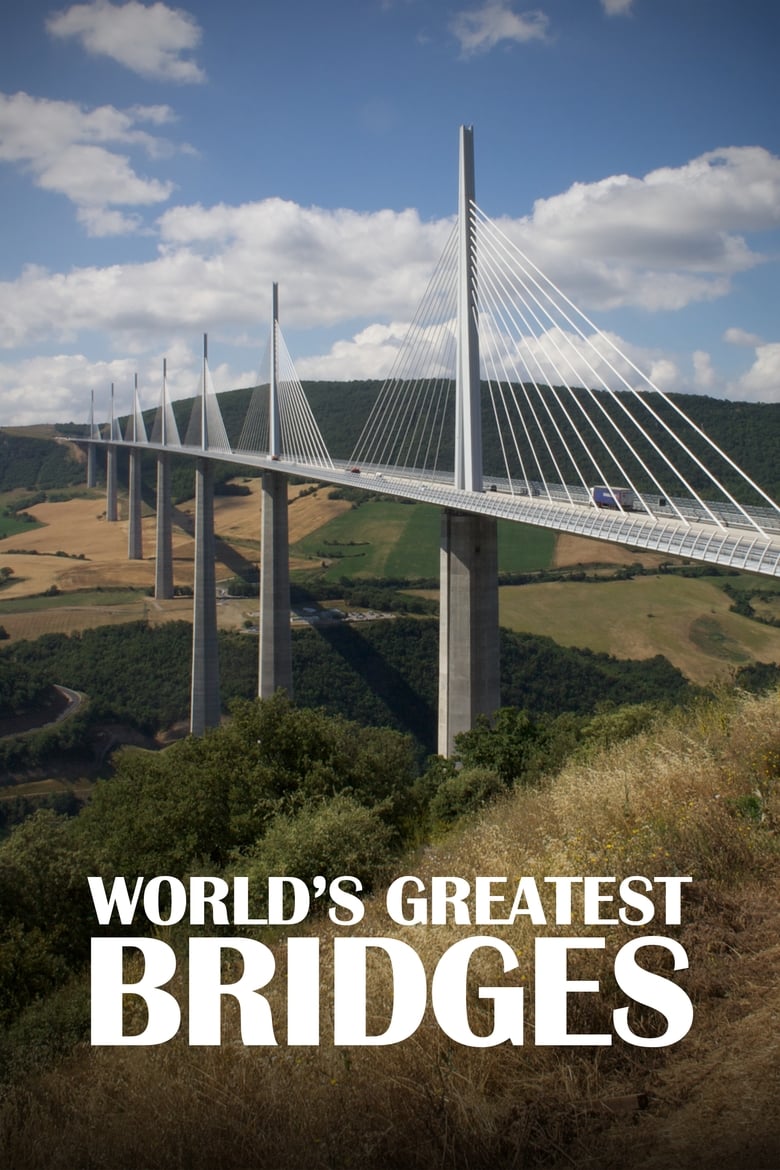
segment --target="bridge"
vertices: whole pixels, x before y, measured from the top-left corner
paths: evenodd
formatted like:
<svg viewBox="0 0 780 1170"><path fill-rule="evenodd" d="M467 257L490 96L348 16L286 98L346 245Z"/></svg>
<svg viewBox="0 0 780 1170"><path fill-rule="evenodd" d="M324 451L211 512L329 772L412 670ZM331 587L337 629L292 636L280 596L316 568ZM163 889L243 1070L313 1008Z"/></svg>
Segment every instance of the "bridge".
<svg viewBox="0 0 780 1170"><path fill-rule="evenodd" d="M124 435L115 414L113 385L107 426L95 423L93 394L88 439L88 483L96 485L96 451L106 452L107 521L117 521L117 450L129 450L128 558L141 558L140 454L147 450L157 455L156 597L172 597L170 458L182 454L196 457L195 574L190 731L198 735L220 721L213 507L214 461L257 467L262 473L259 696L268 696L280 687L292 692L287 509L287 479L296 476L436 505L442 510L438 751L450 755L456 735L499 706L497 520L505 519L770 576L780 576L780 507L552 283L476 203L472 129L460 127L459 216L393 369L379 392L349 460L332 459L296 374L280 328L277 285L273 285L269 381L255 390L239 438L230 443L209 369L205 336L200 388L186 432L180 436L168 394L166 366L154 424L148 434L136 385Z"/></svg>

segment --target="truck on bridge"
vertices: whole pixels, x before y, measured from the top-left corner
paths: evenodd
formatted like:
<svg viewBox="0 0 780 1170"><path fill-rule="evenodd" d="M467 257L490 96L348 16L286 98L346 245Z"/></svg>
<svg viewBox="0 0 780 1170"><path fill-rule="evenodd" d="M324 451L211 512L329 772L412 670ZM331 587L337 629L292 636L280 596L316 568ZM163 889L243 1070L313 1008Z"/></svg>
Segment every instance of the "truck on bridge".
<svg viewBox="0 0 780 1170"><path fill-rule="evenodd" d="M591 490L591 496L594 503L599 507L604 508L621 509L627 511L633 511L636 497L631 489L620 487L611 488L604 486L594 486Z"/></svg>

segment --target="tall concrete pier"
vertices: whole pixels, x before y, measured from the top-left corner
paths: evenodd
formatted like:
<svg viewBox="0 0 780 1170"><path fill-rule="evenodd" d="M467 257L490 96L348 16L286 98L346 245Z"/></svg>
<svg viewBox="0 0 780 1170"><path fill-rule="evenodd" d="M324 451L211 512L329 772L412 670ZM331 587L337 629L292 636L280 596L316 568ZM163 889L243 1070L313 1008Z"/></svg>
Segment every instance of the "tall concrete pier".
<svg viewBox="0 0 780 1170"><path fill-rule="evenodd" d="M499 660L497 524L493 518L446 511L442 514L440 552L440 625L438 753L445 756L452 755L455 735L473 727L477 714L491 715L500 705L500 675Z"/></svg>
<svg viewBox="0 0 780 1170"><path fill-rule="evenodd" d="M173 597L172 514L170 457L167 451L161 451L157 457L156 518L155 574L155 599L162 600ZM180 446L176 423L168 401L167 384L167 359L163 359L163 376L159 417L159 433L156 437L163 446L167 446L171 441Z"/></svg>
<svg viewBox="0 0 780 1170"><path fill-rule="evenodd" d="M262 479L262 515L261 548L259 676L258 694L261 698L270 697L280 686L292 695L292 673L291 650L287 478L278 472L264 471Z"/></svg>
<svg viewBox="0 0 780 1170"><path fill-rule="evenodd" d="M133 449L129 453L128 521L128 560L139 560L143 558L141 513L141 450Z"/></svg>
<svg viewBox="0 0 780 1170"><path fill-rule="evenodd" d="M444 756L452 755L455 735L472 727L477 714L491 715L500 704L497 530L496 519L444 510L441 523L440 562L440 631L438 752ZM458 317L455 424L455 486L480 493L483 489L479 341L477 313L477 255L472 213L475 198L473 132L471 127L460 127L460 149L458 252Z"/></svg>
<svg viewBox="0 0 780 1170"><path fill-rule="evenodd" d="M278 472L264 470L262 480L262 520L261 539L258 695L262 698L271 696L280 686L292 695L292 665L291 642L287 477ZM274 282L272 296L271 360L269 387L269 456L279 458L281 451L281 437L278 389L278 286Z"/></svg>
<svg viewBox="0 0 780 1170"><path fill-rule="evenodd" d="M209 458L203 457L196 460L195 485L196 490L194 592L190 732L195 735L202 735L206 729L219 725L221 705L220 701L215 570L216 550L214 527L214 492L213 463ZM200 407L200 434L202 451L209 450L209 435L207 401L208 379L208 341L204 333L202 388Z"/></svg>
<svg viewBox="0 0 780 1170"><path fill-rule="evenodd" d="M116 448L112 445L107 447L106 456L106 520L114 523L118 518L117 493L117 470L116 463L117 455Z"/></svg>
<svg viewBox="0 0 780 1170"><path fill-rule="evenodd" d="M155 589L154 595L157 600L170 599L173 595L172 519L171 486L171 470L168 452L160 452L157 459L156 520Z"/></svg>
<svg viewBox="0 0 780 1170"><path fill-rule="evenodd" d="M116 522L118 518L117 493L117 450L112 441L118 437L118 425L114 415L114 386L112 382L110 392L109 445L106 450L106 519L110 522Z"/></svg>
<svg viewBox="0 0 780 1170"><path fill-rule="evenodd" d="M137 448L132 448L129 452L128 507L128 560L142 559L141 486L141 451ZM125 438L135 443L146 442L147 437L140 407L138 392L138 374L134 379L133 413L128 422Z"/></svg>
<svg viewBox="0 0 780 1170"><path fill-rule="evenodd" d="M206 458L199 458L196 463L195 559L190 730L192 735L202 735L207 728L217 726L220 720L220 704L216 598L213 473L213 462Z"/></svg>

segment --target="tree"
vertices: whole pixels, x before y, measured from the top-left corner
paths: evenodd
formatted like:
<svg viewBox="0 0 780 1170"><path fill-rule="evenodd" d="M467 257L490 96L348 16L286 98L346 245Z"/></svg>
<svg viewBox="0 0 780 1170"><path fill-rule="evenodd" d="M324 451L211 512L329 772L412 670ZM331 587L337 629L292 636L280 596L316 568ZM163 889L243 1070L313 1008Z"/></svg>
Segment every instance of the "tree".
<svg viewBox="0 0 780 1170"><path fill-rule="evenodd" d="M479 715L474 729L455 736L456 755L465 769L478 768L492 770L505 785L527 782L532 759L537 753L542 737L540 727L529 716L526 711L511 707L505 707L498 710L491 721L484 715Z"/></svg>

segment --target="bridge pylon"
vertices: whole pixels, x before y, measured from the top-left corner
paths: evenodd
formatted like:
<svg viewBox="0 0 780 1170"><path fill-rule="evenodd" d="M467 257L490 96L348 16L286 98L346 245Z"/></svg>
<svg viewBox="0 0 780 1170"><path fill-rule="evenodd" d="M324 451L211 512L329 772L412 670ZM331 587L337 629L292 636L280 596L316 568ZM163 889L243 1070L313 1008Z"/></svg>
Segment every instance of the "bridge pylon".
<svg viewBox="0 0 780 1170"><path fill-rule="evenodd" d="M117 438L118 425L114 413L114 384L111 382L110 395L109 441L106 451L106 521L111 522L116 522L118 518L117 491L117 451L113 441Z"/></svg>
<svg viewBox="0 0 780 1170"><path fill-rule="evenodd" d="M262 510L260 586L258 693L261 698L271 697L279 687L292 694L292 655L290 621L290 595L287 476L273 470L264 470L262 477ZM279 322L278 317L278 285L273 283L269 394L269 456L273 459L281 455L281 434L278 389L279 370L278 349Z"/></svg>
<svg viewBox="0 0 780 1170"><path fill-rule="evenodd" d="M214 464L205 454L208 448L208 431L205 399L207 391L207 338L204 334L201 445L204 455L196 459L195 482L195 555L190 730L191 734L200 736L209 728L219 725L221 713L218 650L216 592L216 545L214 525Z"/></svg>
<svg viewBox="0 0 780 1170"><path fill-rule="evenodd" d="M442 515L440 549L440 627L438 752L450 757L456 734L470 730L479 714L491 715L500 705L497 532L496 518L445 510ZM458 248L458 309L455 420L455 487L479 493L483 490L479 337L477 310L477 254L472 210L475 203L473 129L462 125L460 133Z"/></svg>
<svg viewBox="0 0 780 1170"><path fill-rule="evenodd" d="M141 467L141 450L136 445L129 451L128 488L128 560L140 560L143 556L142 526L141 485L142 472ZM133 414L128 423L126 438L131 438L134 444L146 441L138 395L138 375L135 373L134 384Z"/></svg>
<svg viewBox="0 0 780 1170"><path fill-rule="evenodd" d="M155 576L155 600L172 599L174 586L173 575L171 473L169 452L159 451L157 458L156 514ZM175 420L169 414L169 405L167 395L167 359L163 359L163 379L161 403L159 414L159 441L164 448L169 441L169 423L172 423L178 445L178 434L175 430Z"/></svg>

